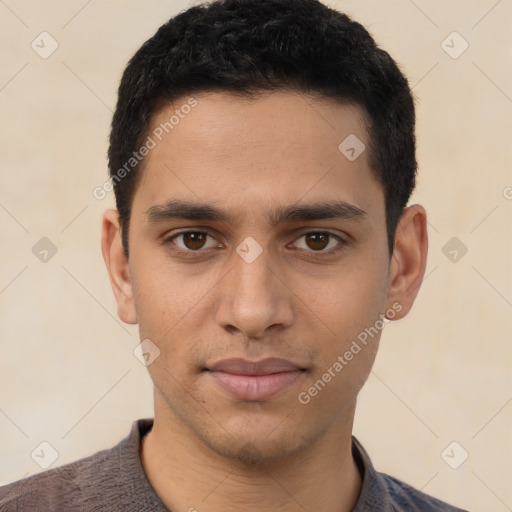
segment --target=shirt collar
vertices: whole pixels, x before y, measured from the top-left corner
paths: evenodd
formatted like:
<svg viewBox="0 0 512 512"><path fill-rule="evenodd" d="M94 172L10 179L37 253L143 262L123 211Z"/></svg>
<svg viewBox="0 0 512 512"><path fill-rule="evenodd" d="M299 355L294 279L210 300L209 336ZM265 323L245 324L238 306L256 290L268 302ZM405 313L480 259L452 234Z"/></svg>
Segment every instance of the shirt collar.
<svg viewBox="0 0 512 512"><path fill-rule="evenodd" d="M352 512L366 512L370 510L378 510L382 512L393 512L392 500L384 480L380 473L376 471L368 454L359 441L352 435L352 455L361 474L362 482L361 490L358 499Z"/></svg>

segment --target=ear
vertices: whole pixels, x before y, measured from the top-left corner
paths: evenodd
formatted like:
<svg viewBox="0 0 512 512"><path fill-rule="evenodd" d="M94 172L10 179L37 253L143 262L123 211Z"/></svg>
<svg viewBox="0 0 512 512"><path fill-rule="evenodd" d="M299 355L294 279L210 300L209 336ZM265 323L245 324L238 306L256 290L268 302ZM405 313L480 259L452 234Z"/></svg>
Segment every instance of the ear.
<svg viewBox="0 0 512 512"><path fill-rule="evenodd" d="M103 256L109 275L118 308L118 314L121 320L129 324L136 324L137 320L133 296L133 291L129 268L128 260L124 252L122 244L122 232L119 220L119 214L115 209L111 209L104 212L102 223L102 233L101 244Z"/></svg>
<svg viewBox="0 0 512 512"><path fill-rule="evenodd" d="M426 211L421 205L412 205L404 209L397 228L393 252L390 265L387 309L395 305L393 309L396 313L392 319L396 320L405 316L411 308L419 290L425 274L428 245ZM396 304L402 305L400 310Z"/></svg>

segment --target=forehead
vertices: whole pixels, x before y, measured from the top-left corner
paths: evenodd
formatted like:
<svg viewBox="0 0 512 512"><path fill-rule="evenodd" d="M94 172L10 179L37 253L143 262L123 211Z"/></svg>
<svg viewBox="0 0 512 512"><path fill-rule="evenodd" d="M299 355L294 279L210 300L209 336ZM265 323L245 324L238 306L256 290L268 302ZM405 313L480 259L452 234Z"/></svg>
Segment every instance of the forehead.
<svg viewBox="0 0 512 512"><path fill-rule="evenodd" d="M134 212L175 199L206 202L229 208L240 217L264 211L276 204L282 206L304 200L313 201L342 200L366 211L371 204L383 207L383 193L368 165L368 138L363 111L357 106L294 92L274 91L247 99L225 92L205 92L176 100L162 107L152 119L147 133L155 144L145 159L134 200Z"/></svg>

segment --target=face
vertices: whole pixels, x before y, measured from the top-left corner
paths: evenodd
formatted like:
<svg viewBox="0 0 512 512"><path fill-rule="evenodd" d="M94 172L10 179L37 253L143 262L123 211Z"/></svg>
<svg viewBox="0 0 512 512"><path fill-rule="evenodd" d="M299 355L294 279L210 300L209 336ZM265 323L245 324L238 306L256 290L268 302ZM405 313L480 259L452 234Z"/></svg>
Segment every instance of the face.
<svg viewBox="0 0 512 512"><path fill-rule="evenodd" d="M361 146L357 139L368 147L368 137L360 108L290 92L274 92L245 101L227 93L195 93L196 106L182 110L179 122L166 132L158 129L190 99L186 98L164 108L153 118L149 133L160 134L147 157L133 201L129 233L129 257L117 296L122 320L139 324L141 340L150 339L153 353L161 352L147 368L155 385L155 420L177 425L216 453L229 457L271 459L293 454L336 428L351 428L356 397L371 370L385 316L401 316L408 307L389 285L398 268L388 254L383 190L369 168L366 150L354 159ZM342 151L338 147L350 135L353 143ZM118 243L117 260L122 258Z"/></svg>

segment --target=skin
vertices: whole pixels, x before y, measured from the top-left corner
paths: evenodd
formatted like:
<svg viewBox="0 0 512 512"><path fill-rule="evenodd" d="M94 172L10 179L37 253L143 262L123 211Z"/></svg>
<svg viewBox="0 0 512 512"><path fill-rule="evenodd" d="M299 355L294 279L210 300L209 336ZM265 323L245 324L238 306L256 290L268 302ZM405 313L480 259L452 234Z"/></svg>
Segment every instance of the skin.
<svg viewBox="0 0 512 512"><path fill-rule="evenodd" d="M154 428L143 440L141 455L146 474L155 491L169 510L247 511L352 510L361 489L361 478L351 454L351 437L357 395L369 375L379 343L380 332L306 405L297 400L298 394L309 389L351 345L360 333L392 310L396 320L408 314L424 276L427 252L426 212L420 204L406 208L399 223L392 257L388 253L383 190L369 167L366 151L350 162L337 147L351 133L369 146L362 111L358 107L289 91L273 91L248 100L221 91L195 94L198 105L148 154L134 197L129 233L129 259L123 254L118 213L111 209L104 214L102 248L122 321L139 324L141 340L149 338L161 352L148 369L154 384ZM233 357L257 360L272 356L291 360L305 370L290 387L264 401L241 401L222 390L204 368L214 362ZM352 218L288 221L272 226L265 215L276 207L342 200L366 213ZM181 219L150 220L149 209L175 199L207 203L224 209L232 217L229 222ZM249 264L235 249L250 235L263 251ZM149 133L185 102L187 97L162 108L152 120ZM178 230L208 232L202 243L183 236L169 240ZM324 230L344 238L346 243L326 237L319 240L305 234Z"/></svg>

